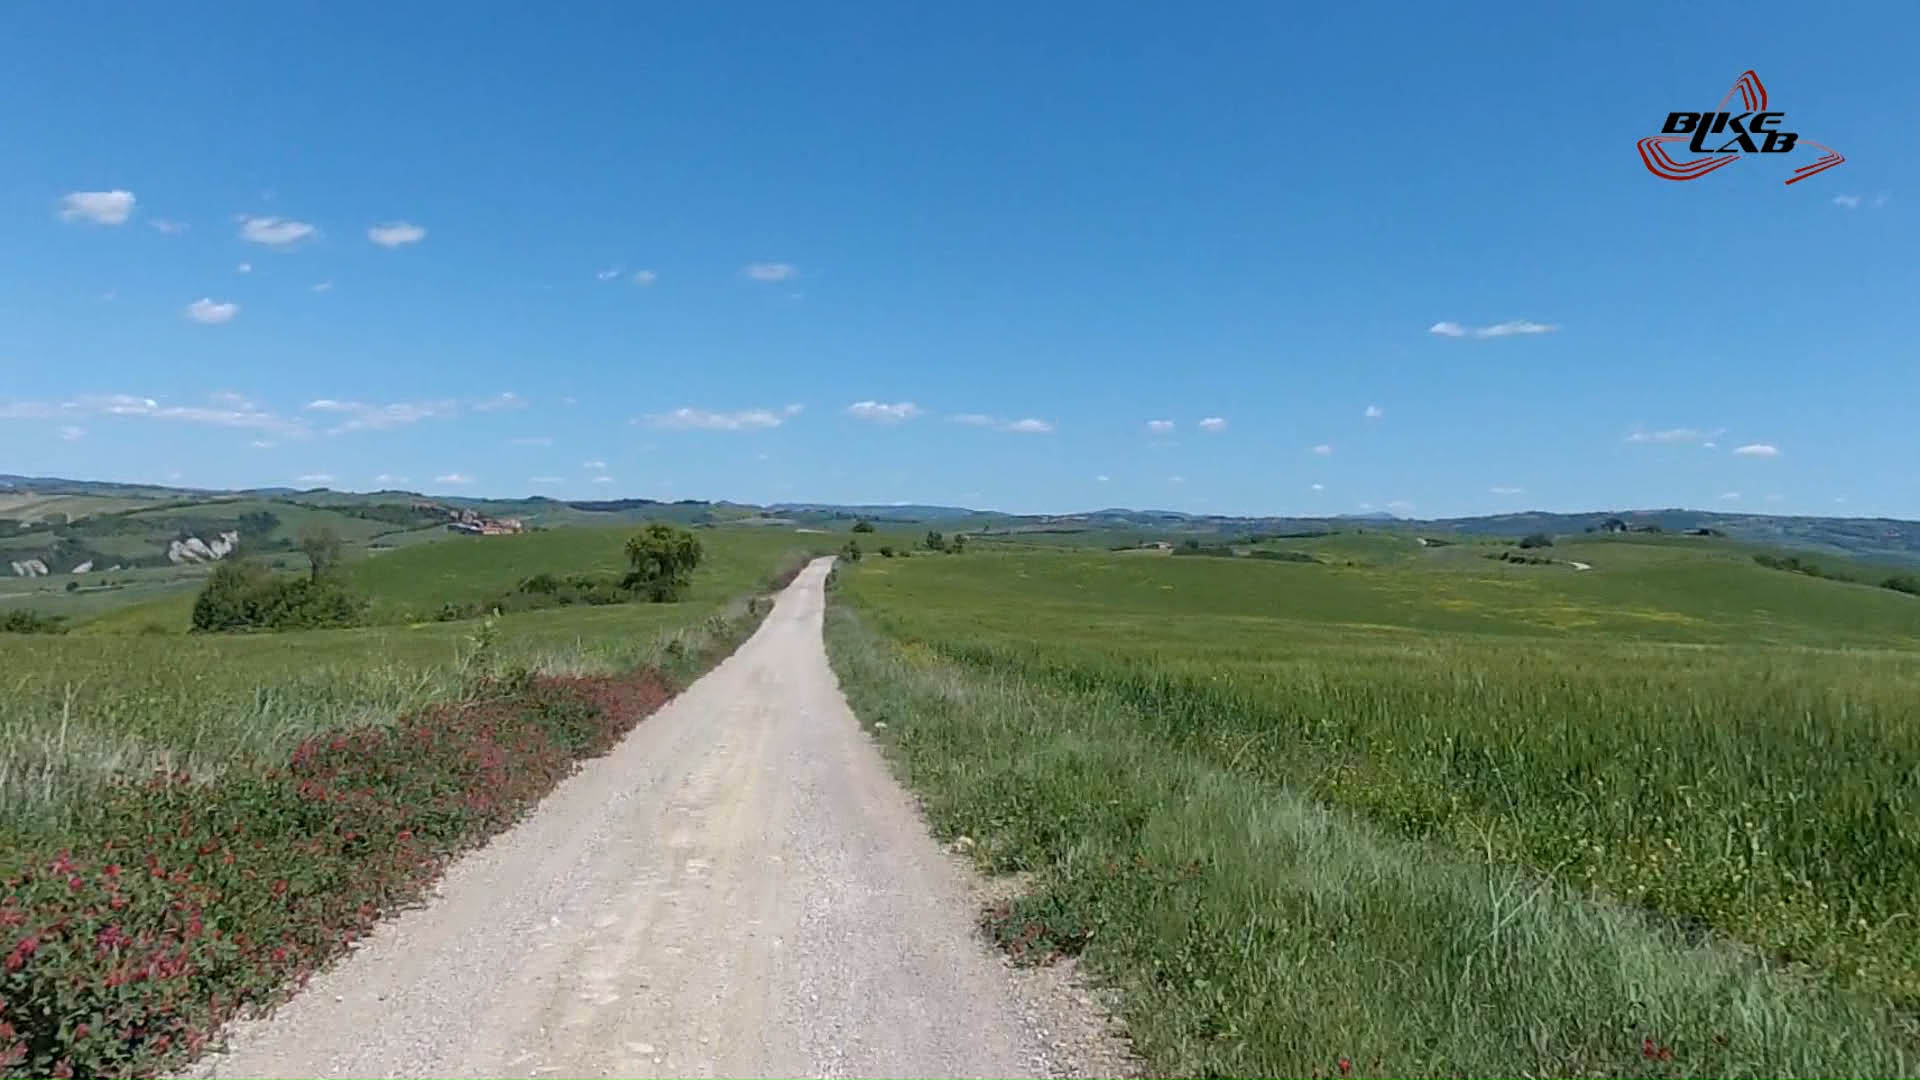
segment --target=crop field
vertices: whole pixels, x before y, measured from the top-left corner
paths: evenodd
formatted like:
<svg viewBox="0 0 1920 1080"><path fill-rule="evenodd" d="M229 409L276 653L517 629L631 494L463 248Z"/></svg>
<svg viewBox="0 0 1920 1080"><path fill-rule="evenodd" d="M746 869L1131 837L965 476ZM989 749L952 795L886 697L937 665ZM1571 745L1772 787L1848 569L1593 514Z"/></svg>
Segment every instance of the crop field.
<svg viewBox="0 0 1920 1080"><path fill-rule="evenodd" d="M1031 873L1036 886L993 924L1015 951L1075 952L1127 993L1129 1022L1156 1069L1215 1075L1334 1073L1339 1059L1371 1073L1742 1075L1911 1072L1920 993L1920 763L1920 599L1765 569L1732 543L1598 538L1548 549L1593 570L1485 560L1486 544L1422 548L1409 537L1367 536L1269 541L1326 557L1322 565L1055 550L864 564L840 572L829 643L857 712L875 722L942 833L969 836L987 867Z"/></svg>
<svg viewBox="0 0 1920 1080"><path fill-rule="evenodd" d="M0 683L0 832L55 826L75 795L110 777L162 768L210 778L235 762L271 759L314 732L390 721L456 693L481 664L574 674L604 673L648 665L671 671L676 638L716 633L781 565L809 552L808 538L762 530L711 530L700 533L706 553L688 598L678 603L559 608L485 620L405 621L443 602L491 595L540 570L563 573L613 570L628 530L559 531L396 550L350 566L349 579L372 598L378 624L355 629L243 634L186 634L192 591L117 610L67 635L6 635Z"/></svg>

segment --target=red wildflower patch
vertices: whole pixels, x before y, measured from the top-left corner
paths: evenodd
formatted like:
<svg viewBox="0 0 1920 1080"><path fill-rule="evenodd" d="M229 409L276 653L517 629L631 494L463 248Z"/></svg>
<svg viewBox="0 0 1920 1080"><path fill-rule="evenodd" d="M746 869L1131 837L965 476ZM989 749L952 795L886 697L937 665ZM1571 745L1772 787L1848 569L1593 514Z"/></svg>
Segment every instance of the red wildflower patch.
<svg viewBox="0 0 1920 1080"><path fill-rule="evenodd" d="M511 824L585 758L603 753L671 694L660 677L644 673L617 678L518 681L468 704L431 708L387 730L342 731L300 743L282 769L231 770L217 783L195 783L183 773L121 784L86 805L56 850L27 855L23 872L0 894L0 927L33 929L15 938L0 967L0 1072L7 1076L148 1075L179 1065L240 1009L273 1002L319 965L340 954L384 914L419 897L447 860ZM143 852L146 874L122 875L128 851Z"/></svg>

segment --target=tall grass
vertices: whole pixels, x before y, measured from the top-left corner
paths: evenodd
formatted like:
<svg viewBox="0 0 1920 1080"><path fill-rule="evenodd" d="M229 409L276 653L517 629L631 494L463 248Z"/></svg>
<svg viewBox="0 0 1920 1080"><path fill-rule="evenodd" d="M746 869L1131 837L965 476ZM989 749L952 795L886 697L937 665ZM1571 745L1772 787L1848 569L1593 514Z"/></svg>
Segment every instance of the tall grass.
<svg viewBox="0 0 1920 1080"><path fill-rule="evenodd" d="M686 602L540 611L486 620L271 634L63 636L3 635L6 668L0 675L0 846L20 832L60 828L76 799L112 777L163 769L210 779L236 763L277 760L303 739L320 732L385 723L462 694L480 667L590 676L646 668L683 678L720 643L729 643L762 613L748 601L808 556L790 537L717 532L703 535L711 549ZM420 550L426 556L451 544Z"/></svg>
<svg viewBox="0 0 1920 1080"><path fill-rule="evenodd" d="M1908 1075L1914 1067L1912 1034L1884 1001L1779 968L1757 952L1697 939L1587 895L1581 884L1512 865L1491 829L1472 847L1417 843L1318 804L1265 763L1311 726L1291 725L1262 745L1260 726L1229 727L1225 708L1173 695L1182 677L1125 679L1124 670L1023 663L865 626L879 612L862 602L857 613L838 603L828 614L829 652L857 713L882 737L943 839L967 836L985 868L1029 874L1027 894L989 917L988 927L1017 951L1079 953L1099 978L1119 988L1130 1033L1156 1073L1180 1075ZM1051 654L1072 629L1045 619L1030 623L1025 649ZM911 623L911 608L889 605L886 623ZM841 583L864 601L859 572Z"/></svg>

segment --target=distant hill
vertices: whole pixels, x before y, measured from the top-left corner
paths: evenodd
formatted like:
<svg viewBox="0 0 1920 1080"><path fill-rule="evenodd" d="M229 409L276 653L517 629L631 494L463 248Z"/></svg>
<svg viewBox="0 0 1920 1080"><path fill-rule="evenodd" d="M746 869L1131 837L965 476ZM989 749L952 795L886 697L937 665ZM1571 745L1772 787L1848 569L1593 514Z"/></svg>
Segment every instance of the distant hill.
<svg viewBox="0 0 1920 1080"><path fill-rule="evenodd" d="M1514 537L1539 532L1562 535L1597 530L1613 518L1632 531L1689 532L1708 528L1735 540L1909 566L1920 565L1920 522L1881 518L1844 518L1734 514L1678 508L1560 513L1531 512L1445 519L1402 519L1386 512L1318 517L1250 517L1192 514L1168 510L1111 508L1069 514L1025 515L933 504L874 505L789 502L762 506L721 501L629 499L565 500L536 496L522 499L489 499L426 495L394 490L366 493L278 488L226 491L0 474L0 547L14 533L43 530L56 521L80 521L92 516L140 514L161 508L204 529L231 515L217 510L223 504L263 501L377 517L401 526L393 511L417 502L468 509L496 518L517 517L538 528L664 520L690 525L843 526L862 518L881 523L923 523L995 533L1146 532L1164 536L1222 537L1349 530L1360 527L1400 531Z"/></svg>

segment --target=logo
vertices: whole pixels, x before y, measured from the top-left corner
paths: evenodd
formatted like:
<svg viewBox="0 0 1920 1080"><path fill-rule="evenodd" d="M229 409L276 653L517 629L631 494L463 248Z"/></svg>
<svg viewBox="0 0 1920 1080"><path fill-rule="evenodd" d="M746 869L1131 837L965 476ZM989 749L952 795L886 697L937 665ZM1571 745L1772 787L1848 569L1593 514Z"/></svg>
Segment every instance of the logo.
<svg viewBox="0 0 1920 1080"><path fill-rule="evenodd" d="M1791 185L1842 163L1846 158L1831 148L1800 136L1798 132L1784 129L1785 112L1770 111L1767 91L1753 70L1744 71L1713 112L1669 112L1660 134L1640 139L1636 144L1642 161L1653 175L1672 181L1694 180L1741 160L1745 155L1788 154L1803 147L1817 148L1823 155L1797 168L1785 183ZM1664 144L1685 142L1689 152L1701 156L1682 161L1673 160ZM1734 96L1739 95L1744 112L1726 111Z"/></svg>

